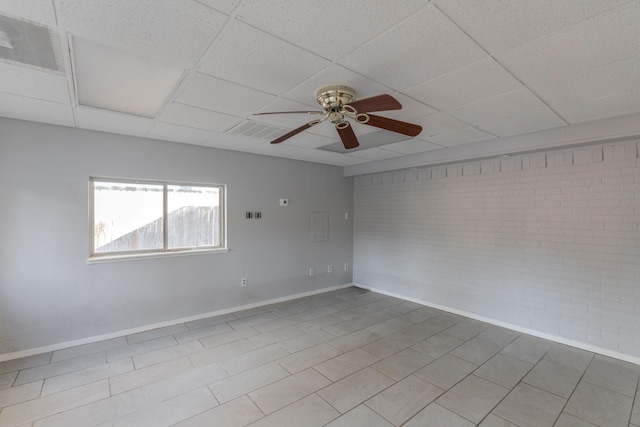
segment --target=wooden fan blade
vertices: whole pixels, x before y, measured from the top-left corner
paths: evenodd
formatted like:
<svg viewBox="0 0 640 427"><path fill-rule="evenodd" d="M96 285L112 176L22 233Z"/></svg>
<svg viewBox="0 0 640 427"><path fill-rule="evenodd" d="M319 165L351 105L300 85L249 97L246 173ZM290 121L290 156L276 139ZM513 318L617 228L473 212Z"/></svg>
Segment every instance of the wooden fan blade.
<svg viewBox="0 0 640 427"><path fill-rule="evenodd" d="M397 110L402 108L402 105L393 97L387 94L383 94L377 96L366 98L352 102L349 105L355 109L359 113L365 113L375 111L380 111Z"/></svg>
<svg viewBox="0 0 640 427"><path fill-rule="evenodd" d="M352 149L358 147L359 143L357 138L351 126L350 125L342 129L336 128L345 148L346 149Z"/></svg>
<svg viewBox="0 0 640 427"><path fill-rule="evenodd" d="M327 113L324 111L280 111L276 112L271 112L255 113L251 115L264 115L283 114L315 114L322 115Z"/></svg>
<svg viewBox="0 0 640 427"><path fill-rule="evenodd" d="M271 144L277 144L282 142L315 125L319 123L318 119L313 121L305 124L291 131L272 141L271 140Z"/></svg>
<svg viewBox="0 0 640 427"><path fill-rule="evenodd" d="M376 127L398 133L413 137L417 136L422 131L422 127L418 125L384 117L368 114L369 118L369 121L364 123L360 122L361 123Z"/></svg>

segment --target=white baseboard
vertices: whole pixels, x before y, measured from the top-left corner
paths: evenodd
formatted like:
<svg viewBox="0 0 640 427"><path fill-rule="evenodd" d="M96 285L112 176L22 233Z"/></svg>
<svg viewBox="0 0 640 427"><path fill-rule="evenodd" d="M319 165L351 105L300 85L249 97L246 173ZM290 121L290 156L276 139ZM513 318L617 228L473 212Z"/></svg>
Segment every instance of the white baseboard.
<svg viewBox="0 0 640 427"><path fill-rule="evenodd" d="M215 311L192 316L139 327L91 337L54 344L10 353L0 354L0 362L21 358L63 349L92 343L156 329L216 316L283 302L305 297L324 293L353 286L353 282L348 284L340 285L278 298L259 302Z"/></svg>
<svg viewBox="0 0 640 427"><path fill-rule="evenodd" d="M628 362L640 365L640 358L638 357L604 348L579 341L572 340L562 337L526 328L516 325L489 318L469 312L417 299L375 288L357 284L354 284L355 287L363 289L404 300L462 316L530 335L588 351Z"/></svg>

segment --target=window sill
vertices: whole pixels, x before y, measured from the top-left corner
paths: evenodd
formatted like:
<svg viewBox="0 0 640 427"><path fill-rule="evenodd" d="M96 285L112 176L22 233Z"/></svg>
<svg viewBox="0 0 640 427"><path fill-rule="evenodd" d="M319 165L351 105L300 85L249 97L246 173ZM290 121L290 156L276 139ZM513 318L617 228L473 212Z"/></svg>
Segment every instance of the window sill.
<svg viewBox="0 0 640 427"><path fill-rule="evenodd" d="M226 253L230 250L227 248L218 248L214 249L199 249L179 251L171 252L173 251L141 254L101 256L87 258L87 264L94 264L125 261L133 261L149 259L172 257L179 257L195 255L199 255L223 253Z"/></svg>

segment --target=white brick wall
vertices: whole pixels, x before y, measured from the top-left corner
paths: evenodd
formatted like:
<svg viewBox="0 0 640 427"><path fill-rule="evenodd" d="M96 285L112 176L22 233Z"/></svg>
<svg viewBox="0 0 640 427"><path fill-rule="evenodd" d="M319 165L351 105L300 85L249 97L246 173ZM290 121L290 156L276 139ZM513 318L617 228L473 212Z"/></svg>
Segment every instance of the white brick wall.
<svg viewBox="0 0 640 427"><path fill-rule="evenodd" d="M522 155L449 165L359 176L355 180L354 284L364 286L449 308L548 335L635 357L640 356L640 175L639 142L633 141Z"/></svg>

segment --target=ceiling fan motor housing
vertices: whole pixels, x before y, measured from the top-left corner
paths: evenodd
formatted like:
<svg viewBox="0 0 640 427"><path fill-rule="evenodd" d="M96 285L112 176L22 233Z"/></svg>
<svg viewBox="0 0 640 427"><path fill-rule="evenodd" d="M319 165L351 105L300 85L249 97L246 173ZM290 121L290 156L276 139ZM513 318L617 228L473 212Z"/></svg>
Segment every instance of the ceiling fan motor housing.
<svg viewBox="0 0 640 427"><path fill-rule="evenodd" d="M336 111L341 107L354 101L356 93L355 90L347 86L335 85L320 88L317 92L317 102L327 111L333 110Z"/></svg>

